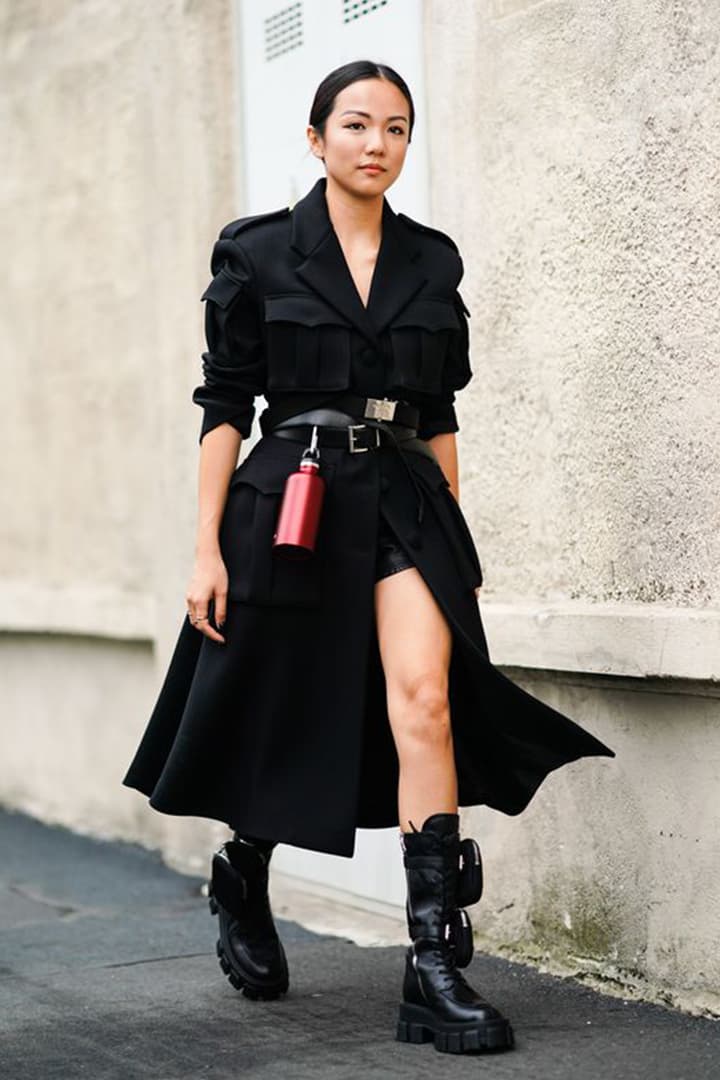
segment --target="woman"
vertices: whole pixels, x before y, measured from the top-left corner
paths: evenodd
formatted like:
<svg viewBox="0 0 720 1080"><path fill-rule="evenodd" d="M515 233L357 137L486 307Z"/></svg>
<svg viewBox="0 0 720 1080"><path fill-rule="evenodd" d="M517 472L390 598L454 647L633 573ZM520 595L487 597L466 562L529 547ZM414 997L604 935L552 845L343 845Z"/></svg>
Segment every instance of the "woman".
<svg viewBox="0 0 720 1080"><path fill-rule="evenodd" d="M219 915L218 956L233 985L251 997L276 997L288 988L287 961L272 918L267 891L268 862L277 842L351 857L357 828L400 825L410 933L397 1038L456 1052L513 1046L510 1023L466 982L459 970L472 956L472 930L463 906L478 901L482 886L479 846L472 839L460 840L458 806L484 803L510 815L521 812L549 771L585 755L613 755L601 742L509 680L491 664L476 599L483 571L459 504L455 393L470 381L467 310L458 290L463 264L453 239L392 210L384 195L402 170L414 123L413 98L399 74L384 65L359 60L331 72L317 90L307 131L311 152L323 162L326 173L294 207L236 220L223 229L212 253L212 281L205 292L207 348L203 383L193 397L204 409L201 437L197 549L185 620L160 696L124 783L146 794L157 811L224 820L234 832L212 859L210 910ZM292 561L273 551L272 541L285 486L314 434L325 488L315 552L307 561ZM240 441L249 436L259 393L269 404L260 418L262 437L238 468Z"/></svg>

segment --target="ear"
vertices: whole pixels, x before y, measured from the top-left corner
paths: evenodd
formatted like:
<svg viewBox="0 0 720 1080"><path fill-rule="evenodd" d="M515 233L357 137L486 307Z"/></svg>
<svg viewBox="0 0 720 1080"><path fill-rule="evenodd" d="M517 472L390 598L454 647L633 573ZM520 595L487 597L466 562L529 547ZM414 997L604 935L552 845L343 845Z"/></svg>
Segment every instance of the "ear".
<svg viewBox="0 0 720 1080"><path fill-rule="evenodd" d="M311 151L315 156L324 161L324 158L322 150L322 141L312 125L308 125L306 129L306 136L307 136Z"/></svg>

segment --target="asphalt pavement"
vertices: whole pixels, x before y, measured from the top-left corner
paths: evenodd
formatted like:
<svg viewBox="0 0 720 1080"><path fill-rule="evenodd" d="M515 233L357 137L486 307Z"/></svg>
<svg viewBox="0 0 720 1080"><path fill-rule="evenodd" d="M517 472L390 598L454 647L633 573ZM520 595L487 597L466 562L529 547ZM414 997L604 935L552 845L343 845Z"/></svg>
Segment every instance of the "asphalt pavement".
<svg viewBox="0 0 720 1080"><path fill-rule="evenodd" d="M215 954L216 925L201 889L206 879L180 874L166 867L158 855L133 844L100 841L45 825L23 814L0 811L0 1076L5 1080L184 1080L246 1078L306 1080L381 1080L481 1076L486 1080L720 1080L720 1023L658 1007L601 995L569 979L539 974L532 968L477 954L465 976L513 1021L517 1049L498 1055L441 1055L431 1044L407 1045L394 1040L404 959L403 946L363 948L342 937L313 933L290 921L277 920L290 966L290 992L278 1002L252 1002L233 989L221 973Z"/></svg>

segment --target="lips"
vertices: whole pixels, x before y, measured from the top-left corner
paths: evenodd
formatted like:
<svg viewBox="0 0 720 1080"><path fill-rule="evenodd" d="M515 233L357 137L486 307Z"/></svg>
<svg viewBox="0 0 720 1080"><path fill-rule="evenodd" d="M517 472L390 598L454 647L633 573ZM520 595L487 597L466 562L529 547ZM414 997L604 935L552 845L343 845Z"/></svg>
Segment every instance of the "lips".
<svg viewBox="0 0 720 1080"><path fill-rule="evenodd" d="M373 172L378 172L385 171L384 168L378 165L367 165L359 167L364 171Z"/></svg>

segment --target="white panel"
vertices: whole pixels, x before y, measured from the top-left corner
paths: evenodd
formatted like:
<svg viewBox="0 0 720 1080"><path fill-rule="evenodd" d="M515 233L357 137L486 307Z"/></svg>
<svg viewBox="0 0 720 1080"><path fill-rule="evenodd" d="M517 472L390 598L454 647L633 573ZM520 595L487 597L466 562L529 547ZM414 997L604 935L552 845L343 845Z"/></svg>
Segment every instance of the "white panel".
<svg viewBox="0 0 720 1080"><path fill-rule="evenodd" d="M345 890L360 898L364 897L390 904L405 905L405 881L398 827L393 829L371 830L358 830L354 855L352 859L324 854L279 844L273 856L273 866L285 873Z"/></svg>
<svg viewBox="0 0 720 1080"><path fill-rule="evenodd" d="M297 5L279 0L242 0L240 10L241 99L244 140L243 168L245 198L240 213L260 213L295 203L323 173L322 164L310 153L305 132L316 87L330 71L342 64L359 58L389 64L405 79L413 96L417 117L403 172L386 194L391 207L426 221L429 206L422 50L422 0L390 0L383 6L348 23L343 23L343 0L309 0L299 5L302 18L302 45L266 60L265 21Z"/></svg>
<svg viewBox="0 0 720 1080"><path fill-rule="evenodd" d="M308 0L299 4L281 0L240 0L238 24L243 145L240 149L243 197L237 215L267 212L295 203L324 172L323 165L310 152L305 132L316 87L331 70L351 60L366 59L391 65L406 81L413 96L417 117L401 178L386 192L391 208L427 222L429 201L425 123L421 0L391 0L344 24L342 0ZM272 864L284 872L339 888L363 897L404 905L405 883L398 827L387 830L358 830L355 857L351 860L279 845ZM272 31L269 51L265 23L270 18Z"/></svg>

